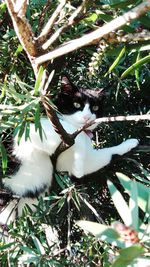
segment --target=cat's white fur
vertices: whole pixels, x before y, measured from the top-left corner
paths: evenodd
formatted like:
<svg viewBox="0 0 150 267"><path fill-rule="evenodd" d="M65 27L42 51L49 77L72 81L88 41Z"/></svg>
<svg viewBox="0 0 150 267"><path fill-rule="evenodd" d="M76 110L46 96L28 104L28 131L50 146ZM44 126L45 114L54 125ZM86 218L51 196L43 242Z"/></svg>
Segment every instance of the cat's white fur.
<svg viewBox="0 0 150 267"><path fill-rule="evenodd" d="M38 190L46 185L45 193L48 190L52 182L53 168L50 157L55 151L58 146L61 142L60 136L55 131L50 121L46 118L42 118L41 123L43 130L43 140L40 139L39 133L35 131L35 125L31 123L30 130L30 137L26 142L24 135L22 138L19 145L18 145L16 136L14 147L14 155L21 160L22 164L18 172L10 178L5 178L4 183L6 187L11 189L16 195L24 195L27 190ZM57 171L66 171L70 174L80 178L88 174L95 172L110 163L113 154L123 155L138 145L138 139L130 139L116 146L97 150L93 149L91 140L85 132L81 132L75 139L75 144L60 155L57 161ZM63 126L68 133L72 133L82 126L86 123L96 118L95 114L91 113L89 106L87 103L82 111L78 111L72 115L61 115L60 120ZM15 216L15 212L12 213L8 220L8 215L13 206L11 202L6 209L0 215L0 222L3 223L13 220ZM37 204L37 199L21 198L18 204L18 212L21 216L22 209L26 203L34 209L33 204ZM94 129L93 125L90 129Z"/></svg>

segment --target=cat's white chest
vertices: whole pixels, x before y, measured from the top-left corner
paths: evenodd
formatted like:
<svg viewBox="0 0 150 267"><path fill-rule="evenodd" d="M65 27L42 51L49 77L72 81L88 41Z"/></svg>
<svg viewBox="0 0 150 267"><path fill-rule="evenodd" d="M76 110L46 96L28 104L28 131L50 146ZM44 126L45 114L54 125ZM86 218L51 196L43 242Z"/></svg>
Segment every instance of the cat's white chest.
<svg viewBox="0 0 150 267"><path fill-rule="evenodd" d="M72 174L78 178L81 178L85 173L86 164L88 164L86 161L86 156L89 151L92 147L91 141L89 137L83 132L76 137L75 144L60 155L57 161L57 166L56 166L58 171L67 171L70 175Z"/></svg>

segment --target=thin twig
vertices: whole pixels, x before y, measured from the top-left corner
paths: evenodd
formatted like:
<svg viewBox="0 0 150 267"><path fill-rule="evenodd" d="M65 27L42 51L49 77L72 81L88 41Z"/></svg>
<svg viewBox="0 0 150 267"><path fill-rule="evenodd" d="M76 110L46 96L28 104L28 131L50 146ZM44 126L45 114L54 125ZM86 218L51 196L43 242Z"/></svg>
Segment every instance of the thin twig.
<svg viewBox="0 0 150 267"><path fill-rule="evenodd" d="M39 42L43 42L45 39L46 41L46 39L52 28L56 20L62 9L66 3L66 0L61 0L59 5L58 5L56 9L46 24L40 35L39 35L37 39L38 39Z"/></svg>
<svg viewBox="0 0 150 267"><path fill-rule="evenodd" d="M101 223L105 224L103 220L99 215L95 208L87 201L85 197L81 197L83 196L79 193L78 195L79 197L83 202L84 204L85 202L85 204L93 213L97 219L99 223Z"/></svg>
<svg viewBox="0 0 150 267"><path fill-rule="evenodd" d="M110 22L99 28L90 33L66 43L65 43L56 49L39 57L35 59L35 63L40 64L66 54L80 48L90 44L94 44L98 43L100 39L108 34L112 31L115 30L136 19L145 13L149 10L150 10L150 0L148 0L143 2L139 5L121 16L118 17L114 19Z"/></svg>
<svg viewBox="0 0 150 267"><path fill-rule="evenodd" d="M71 190L68 194L67 201L68 210L67 219L68 225L67 240L67 249L70 254L71 254L71 238L70 240L71 236L71 199L72 193Z"/></svg>
<svg viewBox="0 0 150 267"><path fill-rule="evenodd" d="M146 114L144 115L137 115L123 116L119 116L107 117L97 118L97 119L86 124L75 131L72 135L75 139L79 133L80 134L83 131L87 129L89 127L94 124L106 123L120 121L134 121L136 122L142 120L150 120L150 114Z"/></svg>
<svg viewBox="0 0 150 267"><path fill-rule="evenodd" d="M39 19L38 28L38 33L42 31L42 28L44 23L44 19L48 10L50 6L51 0L47 0L46 4L44 6L42 12L41 10L41 14Z"/></svg>
<svg viewBox="0 0 150 267"><path fill-rule="evenodd" d="M66 23L67 24L65 24L61 27L52 35L50 39L45 42L42 46L43 49L45 50L56 41L62 32L67 28L71 26L75 23L75 19L83 9L84 9L87 2L87 0L83 0L82 4L75 10Z"/></svg>
<svg viewBox="0 0 150 267"><path fill-rule="evenodd" d="M137 115L121 116L105 117L96 119L94 122L94 123L98 123L98 124L103 122L107 122L105 123L109 122L124 121L134 121L136 122L142 120L150 120L150 114L145 114L143 115Z"/></svg>

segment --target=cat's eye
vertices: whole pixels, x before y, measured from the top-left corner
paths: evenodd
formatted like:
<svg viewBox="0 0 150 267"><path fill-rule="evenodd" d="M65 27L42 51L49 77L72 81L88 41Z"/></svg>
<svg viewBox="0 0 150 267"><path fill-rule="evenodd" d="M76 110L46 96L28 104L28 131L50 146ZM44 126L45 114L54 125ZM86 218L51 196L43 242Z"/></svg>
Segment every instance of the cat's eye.
<svg viewBox="0 0 150 267"><path fill-rule="evenodd" d="M92 107L93 111L98 111L99 107L99 106L96 105Z"/></svg>
<svg viewBox="0 0 150 267"><path fill-rule="evenodd" d="M81 104L77 102L74 102L73 104L75 108L79 109L81 106Z"/></svg>

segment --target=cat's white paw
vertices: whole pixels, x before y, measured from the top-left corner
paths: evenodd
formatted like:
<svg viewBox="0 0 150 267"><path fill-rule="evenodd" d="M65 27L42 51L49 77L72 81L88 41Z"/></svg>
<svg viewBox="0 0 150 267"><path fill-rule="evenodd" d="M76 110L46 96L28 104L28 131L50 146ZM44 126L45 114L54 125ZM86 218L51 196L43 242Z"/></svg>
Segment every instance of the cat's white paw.
<svg viewBox="0 0 150 267"><path fill-rule="evenodd" d="M139 144L139 141L136 139L129 139L123 142L118 146L119 148L119 153L117 154L122 155L128 152L134 148Z"/></svg>

